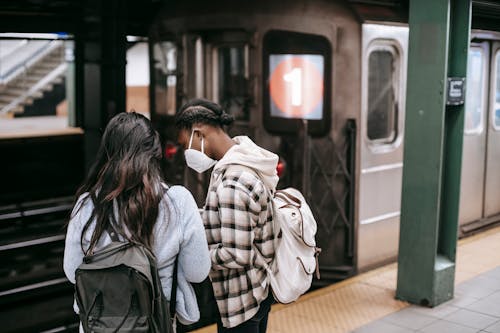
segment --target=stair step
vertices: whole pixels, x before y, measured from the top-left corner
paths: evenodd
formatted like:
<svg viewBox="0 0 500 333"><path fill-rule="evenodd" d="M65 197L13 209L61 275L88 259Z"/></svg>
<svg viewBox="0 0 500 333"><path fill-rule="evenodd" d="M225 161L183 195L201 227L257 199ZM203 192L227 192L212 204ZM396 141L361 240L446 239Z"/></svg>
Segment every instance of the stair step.
<svg viewBox="0 0 500 333"><path fill-rule="evenodd" d="M54 69L60 65L62 63L55 63L41 62L33 67L33 68L42 69Z"/></svg>
<svg viewBox="0 0 500 333"><path fill-rule="evenodd" d="M46 74L30 74L26 77L24 81L27 82L37 82L44 78L48 73L44 73Z"/></svg>
<svg viewBox="0 0 500 333"><path fill-rule="evenodd" d="M54 84L59 84L63 83L64 79L64 77L62 76L60 76L56 78L51 82Z"/></svg>
<svg viewBox="0 0 500 333"><path fill-rule="evenodd" d="M58 54L56 55L52 55L48 57L44 58L44 60L43 61L47 63L58 64L58 65L65 61L64 57Z"/></svg>
<svg viewBox="0 0 500 333"><path fill-rule="evenodd" d="M9 89L4 92L4 95L9 96L11 97L11 101L16 98L27 92L27 89ZM35 92L29 96L35 98L39 98L43 97L43 92L39 91Z"/></svg>
<svg viewBox="0 0 500 333"><path fill-rule="evenodd" d="M26 91L31 87L35 84L34 83L24 82L16 82L15 84L11 84L6 90L21 91Z"/></svg>
<svg viewBox="0 0 500 333"><path fill-rule="evenodd" d="M36 68L31 68L28 75L40 76L44 76L51 72L50 71L50 70L46 68L38 68L34 67Z"/></svg>
<svg viewBox="0 0 500 333"><path fill-rule="evenodd" d="M23 87L23 88L32 86L41 80L45 76L40 77L36 76L29 76L31 77L26 77L22 79L16 80L16 81L9 84L9 87Z"/></svg>
<svg viewBox="0 0 500 333"><path fill-rule="evenodd" d="M39 91L36 92L30 95L30 97L31 97L36 99L44 97L43 96L43 92Z"/></svg>
<svg viewBox="0 0 500 333"><path fill-rule="evenodd" d="M22 106L17 106L15 107L8 112L15 114L19 114L24 112L24 107Z"/></svg>
<svg viewBox="0 0 500 333"><path fill-rule="evenodd" d="M24 89L16 87L9 87L9 88L3 91L2 94L5 96L10 96L11 98L14 97L14 98L26 92L26 89Z"/></svg>
<svg viewBox="0 0 500 333"><path fill-rule="evenodd" d="M29 106L33 104L34 102L34 98L27 98L26 100L21 103L24 106Z"/></svg>
<svg viewBox="0 0 500 333"><path fill-rule="evenodd" d="M44 88L43 86L41 90L45 92L51 91L53 88L53 84L48 84L44 86Z"/></svg>

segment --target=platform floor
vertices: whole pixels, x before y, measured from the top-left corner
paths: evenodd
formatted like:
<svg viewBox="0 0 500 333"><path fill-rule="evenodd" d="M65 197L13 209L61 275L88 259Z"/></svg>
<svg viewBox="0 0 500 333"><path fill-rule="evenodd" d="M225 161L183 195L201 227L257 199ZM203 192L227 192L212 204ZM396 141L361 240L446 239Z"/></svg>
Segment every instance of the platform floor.
<svg viewBox="0 0 500 333"><path fill-rule="evenodd" d="M500 266L458 285L456 290L454 299L431 309L413 305L375 321L353 331L357 333L409 333L413 332L434 333L450 332L457 333L470 333L481 332L500 333Z"/></svg>
<svg viewBox="0 0 500 333"><path fill-rule="evenodd" d="M81 134L84 132L79 128L68 127L68 117L64 116L40 116L38 117L12 118L4 118L0 117L0 139L6 139L30 137L45 136L60 135Z"/></svg>
<svg viewBox="0 0 500 333"><path fill-rule="evenodd" d="M376 332L386 333L399 332L483 332L500 333L500 227L498 227L459 241L457 252L456 283L455 299L432 309L415 306L395 299L397 264L391 264L304 295L295 303L288 305L277 304L273 306L269 320L267 333L301 333L305 332L326 333L355 332L359 333ZM196 331L198 333L215 333L217 328L213 325Z"/></svg>

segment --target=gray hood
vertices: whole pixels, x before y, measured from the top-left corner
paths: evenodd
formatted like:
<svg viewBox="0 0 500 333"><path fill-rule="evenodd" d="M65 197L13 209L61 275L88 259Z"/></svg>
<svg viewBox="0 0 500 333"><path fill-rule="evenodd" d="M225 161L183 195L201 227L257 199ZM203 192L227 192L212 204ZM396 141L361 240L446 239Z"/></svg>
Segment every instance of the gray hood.
<svg viewBox="0 0 500 333"><path fill-rule="evenodd" d="M220 169L229 164L239 164L253 169L260 174L262 180L266 186L274 191L279 180L276 169L278 162L279 156L256 145L251 139L246 136L237 136L232 139L237 143L228 150L222 159L218 161L214 168L214 171Z"/></svg>

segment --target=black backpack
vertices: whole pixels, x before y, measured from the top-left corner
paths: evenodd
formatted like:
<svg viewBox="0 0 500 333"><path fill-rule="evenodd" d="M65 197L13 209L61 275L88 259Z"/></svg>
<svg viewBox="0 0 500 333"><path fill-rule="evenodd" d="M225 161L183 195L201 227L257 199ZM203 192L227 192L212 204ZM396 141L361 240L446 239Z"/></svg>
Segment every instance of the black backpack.
<svg viewBox="0 0 500 333"><path fill-rule="evenodd" d="M144 246L127 242L120 242L113 231L109 232L113 242L94 254L85 256L82 263L76 271L75 296L80 313L80 318L85 333L92 332L147 332L174 333L173 320L175 313L176 292L177 284L177 258L175 262L170 307L163 293L154 255Z"/></svg>

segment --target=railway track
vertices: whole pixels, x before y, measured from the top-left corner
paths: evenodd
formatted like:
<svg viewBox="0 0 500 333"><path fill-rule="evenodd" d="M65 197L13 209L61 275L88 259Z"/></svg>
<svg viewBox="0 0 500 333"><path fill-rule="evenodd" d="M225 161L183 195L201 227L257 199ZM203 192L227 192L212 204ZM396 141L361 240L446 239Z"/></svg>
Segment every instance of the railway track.
<svg viewBox="0 0 500 333"><path fill-rule="evenodd" d="M54 199L11 205L0 207L0 260L2 264L0 268L0 322L2 322L2 332L6 333L15 332L78 332L78 318L73 312L73 286L66 278L63 271L63 261L65 230L65 224L72 206L72 197L63 197Z"/></svg>

